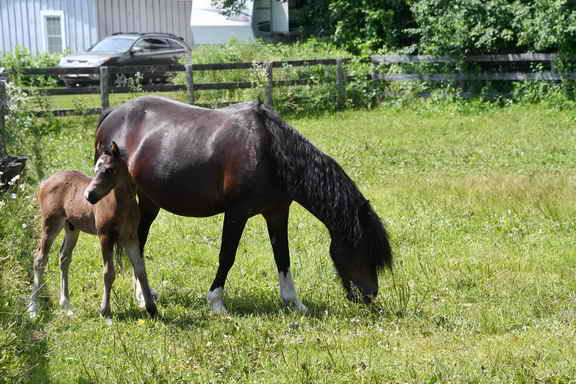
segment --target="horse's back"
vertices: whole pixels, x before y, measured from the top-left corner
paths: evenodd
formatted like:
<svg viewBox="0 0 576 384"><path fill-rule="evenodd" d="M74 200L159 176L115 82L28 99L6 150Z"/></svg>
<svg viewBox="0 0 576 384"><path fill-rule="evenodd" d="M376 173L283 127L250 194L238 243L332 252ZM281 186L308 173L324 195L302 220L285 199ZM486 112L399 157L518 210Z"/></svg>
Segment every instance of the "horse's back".
<svg viewBox="0 0 576 384"><path fill-rule="evenodd" d="M103 119L97 131L97 145L104 147L114 141L124 150L128 161L130 172L140 191L162 208L183 216L208 216L222 212L239 200L245 200L248 195L263 194L267 192L262 186L270 186L271 164L266 158L267 135L255 113L253 104L240 104L227 108L213 110L195 107L165 98L150 96L144 96L126 103L116 109Z"/></svg>

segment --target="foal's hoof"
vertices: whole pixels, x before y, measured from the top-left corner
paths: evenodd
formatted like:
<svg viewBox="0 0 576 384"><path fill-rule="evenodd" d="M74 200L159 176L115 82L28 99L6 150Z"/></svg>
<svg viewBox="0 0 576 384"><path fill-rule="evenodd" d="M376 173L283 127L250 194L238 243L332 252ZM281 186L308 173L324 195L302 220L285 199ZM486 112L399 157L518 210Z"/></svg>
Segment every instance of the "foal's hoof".
<svg viewBox="0 0 576 384"><path fill-rule="evenodd" d="M35 307L33 308L29 306L27 309L27 311L31 320L35 320L38 316L38 313L36 308Z"/></svg>

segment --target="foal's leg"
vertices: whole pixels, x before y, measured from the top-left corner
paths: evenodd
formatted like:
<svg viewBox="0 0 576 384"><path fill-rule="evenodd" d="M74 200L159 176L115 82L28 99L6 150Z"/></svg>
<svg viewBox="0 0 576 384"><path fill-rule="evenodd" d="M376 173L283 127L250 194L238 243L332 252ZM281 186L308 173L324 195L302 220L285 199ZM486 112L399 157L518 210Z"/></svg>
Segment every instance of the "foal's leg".
<svg viewBox="0 0 576 384"><path fill-rule="evenodd" d="M157 311L153 296L150 289L145 268L144 260L141 256L139 243L136 241L132 241L125 247L133 266L134 271L134 275L138 281L147 312L154 318L157 313Z"/></svg>
<svg viewBox="0 0 576 384"><path fill-rule="evenodd" d="M64 223L64 218L49 218L43 220L42 227L42 236L38 244L33 264L33 269L34 275L32 291L30 302L27 309L31 318L36 318L38 306L37 300L39 292L43 284L43 279L42 279L51 247L55 239L61 230Z"/></svg>
<svg viewBox="0 0 576 384"><path fill-rule="evenodd" d="M66 223L65 228L65 236L60 251L60 269L61 273L60 296L60 306L66 311L68 315L72 315L71 305L70 307L68 276L69 267L72 257L72 252L76 245L79 234L79 230L75 229L70 223Z"/></svg>
<svg viewBox="0 0 576 384"><path fill-rule="evenodd" d="M226 309L223 301L224 287L228 272L233 265L238 245L247 220L246 216L236 217L228 213L225 213L222 235L221 245L219 257L219 266L214 280L207 295L208 304L212 311L216 313L225 313Z"/></svg>
<svg viewBox="0 0 576 384"><path fill-rule="evenodd" d="M275 261L277 266L280 291L280 296L285 304L294 306L295 309L301 312L306 312L307 308L298 298L290 270L290 263L288 239L288 228L289 206L288 206L280 212L265 215L269 235L273 250Z"/></svg>
<svg viewBox="0 0 576 384"><path fill-rule="evenodd" d="M107 234L100 235L100 240L103 258L104 272L104 292L103 294L100 312L102 316L108 319L111 319L110 300L111 289L115 278L115 272L113 260L113 254L115 241Z"/></svg>

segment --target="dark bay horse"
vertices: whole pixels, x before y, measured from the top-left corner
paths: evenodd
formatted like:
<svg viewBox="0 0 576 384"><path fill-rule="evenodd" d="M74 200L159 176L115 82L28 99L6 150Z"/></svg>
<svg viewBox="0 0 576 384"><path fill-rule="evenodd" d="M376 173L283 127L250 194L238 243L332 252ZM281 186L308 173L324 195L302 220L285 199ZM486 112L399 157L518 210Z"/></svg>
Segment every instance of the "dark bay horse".
<svg viewBox="0 0 576 384"><path fill-rule="evenodd" d="M224 219L218 269L207 296L211 310L224 313L223 293L226 277L234 262L237 247L247 220L260 213L265 218L278 272L281 298L301 311L307 310L297 296L291 274L287 231L290 203L295 200L326 225L331 236L330 254L349 299L370 302L378 293L378 271L385 266L392 268L392 253L387 234L379 218L353 182L335 160L323 153L283 120L268 106L258 103L243 103L215 110L196 107L161 97L143 95L103 114L97 127L95 157L113 141L117 142L127 159L130 172L137 187L141 214L139 234L142 251L146 242L150 226L161 208L178 215L203 218L224 212Z"/></svg>
<svg viewBox="0 0 576 384"><path fill-rule="evenodd" d="M42 284L42 278L51 246L57 235L65 228L65 236L60 251L61 284L60 289L60 306L70 312L70 305L68 283L68 271L74 249L80 232L98 235L100 241L104 265L104 292L101 307L101 315L110 319L110 294L115 275L113 260L114 248L118 246L125 248L134 268L134 274L139 284L136 288L140 290L144 302L139 305L145 307L152 317L156 314L156 307L149 287L138 237L140 214L136 197L136 189L131 180L126 163L122 159L117 146L113 141L109 150L102 151L95 165L95 177L91 178L78 171L61 171L51 176L40 184L37 194L42 220L42 235L35 255L33 290L28 310L32 318L37 316L37 297Z"/></svg>

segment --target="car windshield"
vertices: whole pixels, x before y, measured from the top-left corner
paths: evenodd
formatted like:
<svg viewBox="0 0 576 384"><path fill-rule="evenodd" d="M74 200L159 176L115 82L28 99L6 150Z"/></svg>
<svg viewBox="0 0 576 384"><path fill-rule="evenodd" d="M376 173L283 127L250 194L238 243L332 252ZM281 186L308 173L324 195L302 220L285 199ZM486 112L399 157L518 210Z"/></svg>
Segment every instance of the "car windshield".
<svg viewBox="0 0 576 384"><path fill-rule="evenodd" d="M119 53L126 52L134 42L134 39L126 38L108 38L110 39L105 39L99 42L92 47L87 51L92 52L98 52L115 53Z"/></svg>

